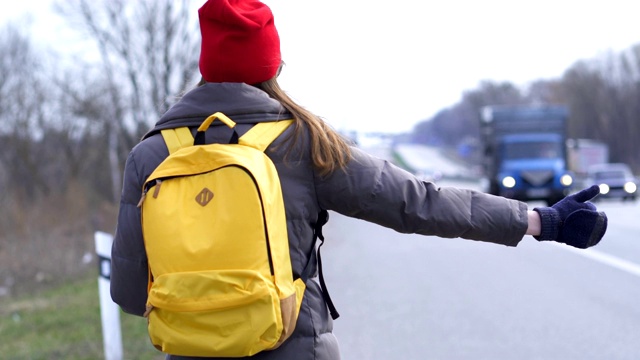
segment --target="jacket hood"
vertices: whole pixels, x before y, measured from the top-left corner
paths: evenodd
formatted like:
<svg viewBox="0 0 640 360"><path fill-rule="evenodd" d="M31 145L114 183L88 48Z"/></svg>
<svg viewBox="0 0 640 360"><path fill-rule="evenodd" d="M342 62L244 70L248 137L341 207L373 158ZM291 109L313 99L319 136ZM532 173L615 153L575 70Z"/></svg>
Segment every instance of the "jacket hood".
<svg viewBox="0 0 640 360"><path fill-rule="evenodd" d="M143 139L148 137L161 130L186 126L191 127L199 126L207 117L216 112L222 112L238 124L250 124L267 121L274 121L293 118L291 114L276 100L269 97L267 93L253 86L242 83L207 83L188 92L162 116L152 129L144 135ZM211 126L218 126L222 124L216 122Z"/></svg>

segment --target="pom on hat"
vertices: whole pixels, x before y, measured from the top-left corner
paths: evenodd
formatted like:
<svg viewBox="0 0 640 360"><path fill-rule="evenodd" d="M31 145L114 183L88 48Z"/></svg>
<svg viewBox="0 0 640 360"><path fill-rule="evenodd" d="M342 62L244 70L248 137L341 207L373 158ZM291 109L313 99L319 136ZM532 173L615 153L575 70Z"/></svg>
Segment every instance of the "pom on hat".
<svg viewBox="0 0 640 360"><path fill-rule="evenodd" d="M273 14L268 6L259 1L253 0L209 0L198 10L202 38L201 51L199 63L200 72L207 82L243 82L249 84L256 84L273 78L276 74L281 62L280 41L274 22Z"/></svg>

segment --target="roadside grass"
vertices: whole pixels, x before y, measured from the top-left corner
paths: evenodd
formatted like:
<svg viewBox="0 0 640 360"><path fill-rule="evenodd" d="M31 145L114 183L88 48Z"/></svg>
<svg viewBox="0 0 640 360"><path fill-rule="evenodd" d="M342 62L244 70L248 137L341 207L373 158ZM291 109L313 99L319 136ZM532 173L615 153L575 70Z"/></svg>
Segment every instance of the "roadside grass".
<svg viewBox="0 0 640 360"><path fill-rule="evenodd" d="M392 160L394 164L414 174L416 170L408 163L405 160L394 148L392 151Z"/></svg>
<svg viewBox="0 0 640 360"><path fill-rule="evenodd" d="M0 354L3 359L59 359L72 360L104 358L97 276L86 276L82 279L27 297L0 300ZM146 319L121 313L121 322L124 359L146 360L164 359L164 355L154 349L147 337Z"/></svg>

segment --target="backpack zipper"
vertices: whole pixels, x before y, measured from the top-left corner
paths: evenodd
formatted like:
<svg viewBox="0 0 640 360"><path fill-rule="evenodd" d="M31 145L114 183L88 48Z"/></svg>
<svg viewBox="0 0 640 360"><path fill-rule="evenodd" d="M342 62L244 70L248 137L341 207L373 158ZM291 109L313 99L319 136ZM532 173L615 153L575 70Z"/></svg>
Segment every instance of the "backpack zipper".
<svg viewBox="0 0 640 360"><path fill-rule="evenodd" d="M142 205L146 197L148 191L151 187L155 186L157 188L155 188L153 193L153 197L156 198L158 197L161 185L163 180L161 179L156 179L146 185L143 191L140 199L137 205L139 209Z"/></svg>

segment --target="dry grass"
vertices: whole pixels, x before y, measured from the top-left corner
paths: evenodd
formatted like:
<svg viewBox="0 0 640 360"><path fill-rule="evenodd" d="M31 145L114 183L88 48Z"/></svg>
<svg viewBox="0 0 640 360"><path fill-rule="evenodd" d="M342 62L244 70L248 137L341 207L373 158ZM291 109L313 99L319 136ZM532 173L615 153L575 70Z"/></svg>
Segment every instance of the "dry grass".
<svg viewBox="0 0 640 360"><path fill-rule="evenodd" d="M114 233L117 211L117 206L92 201L92 193L79 186L73 186L63 193L55 194L36 200L14 194L0 194L1 205L0 210L0 330L0 352L8 359L100 359L103 355L99 298L97 281L98 273L95 254L94 233L100 231ZM122 332L125 358L154 360L165 358L150 343L146 330L146 320L142 318L121 314Z"/></svg>
<svg viewBox="0 0 640 360"><path fill-rule="evenodd" d="M73 280L96 268L93 234L98 230L112 233L115 226L117 208L113 205L103 204L91 204L91 196L82 186L70 186L64 193L58 193L36 200L17 194L3 194L3 205L0 209L0 262L0 297L5 297L31 293Z"/></svg>

